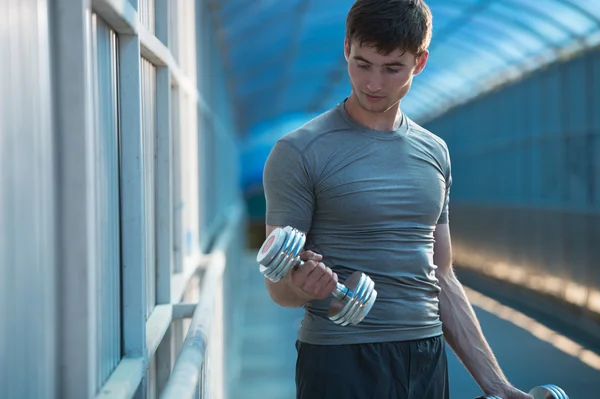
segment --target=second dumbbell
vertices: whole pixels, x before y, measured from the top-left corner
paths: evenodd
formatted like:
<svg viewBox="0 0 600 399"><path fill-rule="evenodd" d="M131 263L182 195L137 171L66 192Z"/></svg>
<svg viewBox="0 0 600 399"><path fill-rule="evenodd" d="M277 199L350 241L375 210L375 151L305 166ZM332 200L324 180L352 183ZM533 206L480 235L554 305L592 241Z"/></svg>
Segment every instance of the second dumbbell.
<svg viewBox="0 0 600 399"><path fill-rule="evenodd" d="M277 228L269 235L261 247L257 255L257 262L261 265L260 270L263 275L270 280L276 282L285 276L291 269L302 266L304 262L298 257L304 246L306 238L304 234L296 229L289 226L283 228ZM357 324L361 322L371 309L377 297L377 292L374 288L374 282L365 274L361 272L355 272L342 284L338 283L336 288L332 294L334 298L331 302L328 314L329 319L340 325Z"/></svg>
<svg viewBox="0 0 600 399"><path fill-rule="evenodd" d="M566 393L559 387L552 384L548 384L535 387L531 390L530 390L529 394L533 396L534 399L569 399ZM478 399L503 399L497 396L486 396L475 398Z"/></svg>

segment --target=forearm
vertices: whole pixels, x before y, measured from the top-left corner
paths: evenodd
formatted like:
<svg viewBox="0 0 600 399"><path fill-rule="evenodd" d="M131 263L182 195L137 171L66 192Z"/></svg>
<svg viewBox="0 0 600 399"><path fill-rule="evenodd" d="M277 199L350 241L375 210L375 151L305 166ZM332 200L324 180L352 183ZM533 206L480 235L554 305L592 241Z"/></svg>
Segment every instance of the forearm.
<svg viewBox="0 0 600 399"><path fill-rule="evenodd" d="M271 298L274 302L283 307L296 308L301 307L311 299L290 283L289 274L277 282L273 282L265 278L265 282Z"/></svg>
<svg viewBox="0 0 600 399"><path fill-rule="evenodd" d="M449 345L482 389L487 394L494 392L499 385L509 383L502 372L492 351L484 337L479 323L463 288L450 267L447 271L438 276L441 288L440 299L439 303L444 335Z"/></svg>

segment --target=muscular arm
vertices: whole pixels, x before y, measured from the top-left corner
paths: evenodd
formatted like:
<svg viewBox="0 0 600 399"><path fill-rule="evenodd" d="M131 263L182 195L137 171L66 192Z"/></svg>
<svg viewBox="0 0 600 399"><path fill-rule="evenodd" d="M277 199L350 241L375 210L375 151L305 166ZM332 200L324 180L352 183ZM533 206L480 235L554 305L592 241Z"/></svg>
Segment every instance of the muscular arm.
<svg viewBox="0 0 600 399"><path fill-rule="evenodd" d="M492 351L484 337L479 323L471 305L461 284L456 277L452 267L452 256L450 232L448 224L438 224L435 231L434 262L438 268L436 274L441 287L439 303L444 335L447 342L482 389L487 394L495 394L503 391L503 387L510 385L502 372Z"/></svg>
<svg viewBox="0 0 600 399"><path fill-rule="evenodd" d="M303 251L300 256L302 260L309 261L296 271L288 272L282 279L277 282L273 282L265 277L265 283L271 297L274 302L283 307L297 308L303 306L309 301L313 299L321 299L326 297L332 292L336 285L337 281L337 275L324 265L320 263L322 256L311 251ZM266 236L268 236L277 226L266 225Z"/></svg>
<svg viewBox="0 0 600 399"><path fill-rule="evenodd" d="M274 302L283 307L298 308L303 306L311 299L291 284L290 273L277 282L273 282L265 278L265 282L271 298Z"/></svg>

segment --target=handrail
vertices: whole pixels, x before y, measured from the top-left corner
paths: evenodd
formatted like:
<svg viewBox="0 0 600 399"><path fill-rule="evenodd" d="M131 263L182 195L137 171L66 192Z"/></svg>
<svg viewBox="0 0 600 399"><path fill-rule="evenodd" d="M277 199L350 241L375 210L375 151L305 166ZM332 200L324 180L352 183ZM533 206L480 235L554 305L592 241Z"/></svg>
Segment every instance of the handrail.
<svg viewBox="0 0 600 399"><path fill-rule="evenodd" d="M177 358L170 377L161 395L161 399L178 399L195 398L196 390L200 388L202 375L205 369L206 353L208 348L215 304L215 300L218 294L216 290L219 286L219 282L223 277L227 261L225 254L228 247L238 232L236 228L241 217L243 208L238 204L233 211L228 213L223 227L225 231L219 235L210 254L210 259L206 268L201 284L199 300L193 314L190 326L180 352ZM200 397L204 397L201 390Z"/></svg>

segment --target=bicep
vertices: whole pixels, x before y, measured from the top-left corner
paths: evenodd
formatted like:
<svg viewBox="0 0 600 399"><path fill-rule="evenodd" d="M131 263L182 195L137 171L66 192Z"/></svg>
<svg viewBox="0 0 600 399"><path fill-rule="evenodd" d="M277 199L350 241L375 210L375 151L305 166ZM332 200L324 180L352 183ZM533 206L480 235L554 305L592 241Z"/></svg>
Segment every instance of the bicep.
<svg viewBox="0 0 600 399"><path fill-rule="evenodd" d="M434 263L440 272L444 272L450 270L452 266L452 250L450 230L448 223L441 223L436 225L434 233Z"/></svg>
<svg viewBox="0 0 600 399"><path fill-rule="evenodd" d="M274 226L291 225L302 230L309 230L315 206L315 198L313 190L313 183L308 170L309 168L302 153L287 142L283 141L276 144L267 158L263 173L263 185L266 204L266 211L265 215L266 223Z"/></svg>

